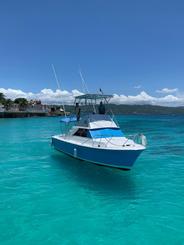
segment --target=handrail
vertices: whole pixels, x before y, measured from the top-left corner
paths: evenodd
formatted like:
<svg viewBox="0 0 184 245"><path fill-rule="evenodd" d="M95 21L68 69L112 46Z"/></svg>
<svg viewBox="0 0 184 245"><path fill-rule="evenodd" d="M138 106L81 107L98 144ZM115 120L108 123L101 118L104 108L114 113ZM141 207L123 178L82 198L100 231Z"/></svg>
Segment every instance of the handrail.
<svg viewBox="0 0 184 245"><path fill-rule="evenodd" d="M128 135L127 138L132 139L135 143L140 144L144 146L148 145L147 144L147 139L145 135L141 133L139 133L132 135Z"/></svg>

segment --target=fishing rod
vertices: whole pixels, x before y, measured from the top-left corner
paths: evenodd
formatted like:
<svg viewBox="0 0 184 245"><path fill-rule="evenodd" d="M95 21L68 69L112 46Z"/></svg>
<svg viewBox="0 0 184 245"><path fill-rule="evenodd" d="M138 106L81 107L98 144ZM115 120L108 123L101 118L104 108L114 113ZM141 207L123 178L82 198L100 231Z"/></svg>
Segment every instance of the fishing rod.
<svg viewBox="0 0 184 245"><path fill-rule="evenodd" d="M52 63L51 67L52 66L53 73L57 84L58 89L61 91L61 87L58 79L54 65ZM66 115L65 106L63 102L62 101L62 105L65 117L66 117Z"/></svg>
<svg viewBox="0 0 184 245"><path fill-rule="evenodd" d="M80 67L79 68L79 74L82 82L83 88L83 92L85 93L89 93L89 90L86 83L84 78ZM92 102L94 112L96 113L96 109L94 104Z"/></svg>
<svg viewBox="0 0 184 245"><path fill-rule="evenodd" d="M84 78L82 74L81 68L79 66L79 74L82 82L83 88L83 92L85 93L89 93L89 91L86 83Z"/></svg>

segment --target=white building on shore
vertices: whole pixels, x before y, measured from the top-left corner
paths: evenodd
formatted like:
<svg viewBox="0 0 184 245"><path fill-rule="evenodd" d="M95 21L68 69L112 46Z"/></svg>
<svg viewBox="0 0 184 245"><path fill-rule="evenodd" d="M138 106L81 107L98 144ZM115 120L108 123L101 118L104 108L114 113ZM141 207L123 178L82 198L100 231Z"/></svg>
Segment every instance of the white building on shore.
<svg viewBox="0 0 184 245"><path fill-rule="evenodd" d="M4 112L5 110L4 106L1 104L0 105L0 112Z"/></svg>

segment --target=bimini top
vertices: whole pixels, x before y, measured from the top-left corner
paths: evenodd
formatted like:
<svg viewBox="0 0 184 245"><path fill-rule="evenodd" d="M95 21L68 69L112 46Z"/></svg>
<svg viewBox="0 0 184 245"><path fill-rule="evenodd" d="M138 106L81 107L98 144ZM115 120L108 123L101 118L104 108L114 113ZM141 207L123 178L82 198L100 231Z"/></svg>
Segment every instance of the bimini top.
<svg viewBox="0 0 184 245"><path fill-rule="evenodd" d="M118 126L116 124L109 115L93 114L88 114L90 115L83 116L79 122L77 126L84 127L91 129L106 128L118 128Z"/></svg>
<svg viewBox="0 0 184 245"><path fill-rule="evenodd" d="M81 100L104 100L102 99L108 100L112 98L113 97L112 95L98 94L83 94L85 95L76 96L75 99L80 101Z"/></svg>

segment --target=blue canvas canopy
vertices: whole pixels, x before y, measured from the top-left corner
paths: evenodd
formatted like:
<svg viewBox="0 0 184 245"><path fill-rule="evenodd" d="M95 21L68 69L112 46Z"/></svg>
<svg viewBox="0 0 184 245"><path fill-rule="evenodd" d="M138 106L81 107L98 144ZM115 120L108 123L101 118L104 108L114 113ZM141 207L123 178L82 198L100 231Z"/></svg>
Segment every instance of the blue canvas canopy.
<svg viewBox="0 0 184 245"><path fill-rule="evenodd" d="M103 128L101 129L97 129L89 130L89 132L91 136L91 138L103 138L118 137L123 137L123 135L122 131L118 128Z"/></svg>

